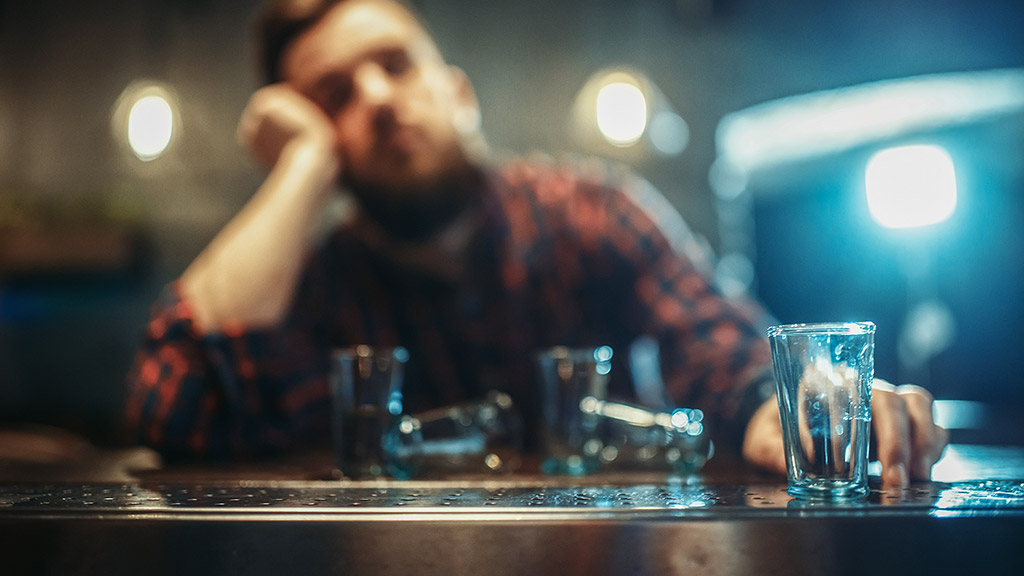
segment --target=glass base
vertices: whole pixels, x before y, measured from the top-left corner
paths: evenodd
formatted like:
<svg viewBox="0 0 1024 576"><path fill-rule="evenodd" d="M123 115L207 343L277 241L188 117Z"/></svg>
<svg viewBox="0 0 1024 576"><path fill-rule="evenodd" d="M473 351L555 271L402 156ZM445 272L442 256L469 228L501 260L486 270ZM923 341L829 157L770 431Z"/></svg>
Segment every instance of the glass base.
<svg viewBox="0 0 1024 576"><path fill-rule="evenodd" d="M825 479L815 479L798 482L790 481L787 487L787 493L795 498L819 500L848 500L864 498L868 495L869 490L866 482L860 482L849 480Z"/></svg>

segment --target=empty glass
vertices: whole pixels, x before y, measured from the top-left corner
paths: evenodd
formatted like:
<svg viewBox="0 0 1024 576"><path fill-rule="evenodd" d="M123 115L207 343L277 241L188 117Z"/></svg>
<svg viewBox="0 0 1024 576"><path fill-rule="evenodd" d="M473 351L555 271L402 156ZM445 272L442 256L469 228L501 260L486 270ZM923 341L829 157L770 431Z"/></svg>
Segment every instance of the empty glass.
<svg viewBox="0 0 1024 576"><path fill-rule="evenodd" d="M395 453L406 468L426 473L479 472L512 472L520 466L522 457L522 419L509 395L498 391L491 391L480 399L433 409L415 414L403 416L394 436Z"/></svg>
<svg viewBox="0 0 1024 576"><path fill-rule="evenodd" d="M570 348L558 346L541 352L537 357L541 388L542 411L541 426L542 471L548 474L582 475L596 472L600 465L599 455L603 447L599 430L600 418L595 414L581 411L581 403L606 399L613 350L608 346L585 348Z"/></svg>
<svg viewBox="0 0 1024 576"><path fill-rule="evenodd" d="M402 479L408 478L413 472L395 455L392 431L399 426L403 409L402 386L405 365L408 360L408 352L403 348L374 348L364 344L353 348L333 351L330 375L333 403L332 426L338 468L344 476L352 478L377 477L387 475Z"/></svg>
<svg viewBox="0 0 1024 576"><path fill-rule="evenodd" d="M581 411L598 417L603 446L599 456L602 463L610 468L663 471L686 475L697 473L713 455L713 446L703 424L703 411L696 409L676 408L665 411L655 411L629 403L604 401L588 397L581 404Z"/></svg>
<svg viewBox="0 0 1024 576"><path fill-rule="evenodd" d="M869 322L855 323L831 323L772 326L768 330L772 353L786 456L789 494L803 498L839 499L864 497L868 492L867 473L875 325Z"/></svg>

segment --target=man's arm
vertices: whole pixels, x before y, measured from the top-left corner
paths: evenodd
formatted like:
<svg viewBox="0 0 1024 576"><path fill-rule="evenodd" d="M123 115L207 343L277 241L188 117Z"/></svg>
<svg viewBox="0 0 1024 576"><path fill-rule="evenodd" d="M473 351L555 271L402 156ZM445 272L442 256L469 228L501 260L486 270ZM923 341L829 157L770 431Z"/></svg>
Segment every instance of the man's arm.
<svg viewBox="0 0 1024 576"><path fill-rule="evenodd" d="M313 103L286 85L272 85L255 92L243 116L239 128L239 137L258 160L271 169L268 177L253 197L186 270L180 281L181 295L190 303L198 330L205 333L220 331L230 327L261 328L274 326L280 322L291 304L305 258L315 240L316 224L341 168L333 144L333 133L329 120Z"/></svg>
<svg viewBox="0 0 1024 576"><path fill-rule="evenodd" d="M216 455L259 452L288 444L289 435L322 420L309 415L323 408L317 400L326 396L323 360L309 331L310 317L289 318L296 326L284 326L307 255L315 240L316 224L339 170L328 120L313 104L287 86L270 86L254 94L242 118L238 134L254 156L270 170L268 178L240 213L226 226L158 302L129 379L126 421L139 440L169 453Z"/></svg>
<svg viewBox="0 0 1024 576"><path fill-rule="evenodd" d="M181 299L177 282L163 293L148 324L129 377L125 411L126 428L136 440L169 455L210 456L214 457L252 455L274 452L299 442L327 437L329 401L327 353L308 328L315 321L307 316L318 306L303 307L304 314L290 315L284 327L272 330L199 334L194 328L193 314L187 302ZM302 301L319 296L303 291Z"/></svg>

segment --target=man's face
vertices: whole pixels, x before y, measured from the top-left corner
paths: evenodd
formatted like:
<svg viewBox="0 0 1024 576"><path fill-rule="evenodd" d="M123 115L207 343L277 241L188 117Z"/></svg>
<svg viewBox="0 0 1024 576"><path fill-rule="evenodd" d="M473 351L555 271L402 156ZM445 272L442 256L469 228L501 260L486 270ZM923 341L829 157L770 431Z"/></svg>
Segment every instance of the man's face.
<svg viewBox="0 0 1024 576"><path fill-rule="evenodd" d="M343 179L355 186L368 186L389 194L406 195L430 189L465 160L461 134L456 128L460 107L477 105L465 78L444 63L431 39L411 15L399 4L369 0L348 0L335 7L287 48L282 62L283 78L323 109L334 125L335 145L343 164Z"/></svg>

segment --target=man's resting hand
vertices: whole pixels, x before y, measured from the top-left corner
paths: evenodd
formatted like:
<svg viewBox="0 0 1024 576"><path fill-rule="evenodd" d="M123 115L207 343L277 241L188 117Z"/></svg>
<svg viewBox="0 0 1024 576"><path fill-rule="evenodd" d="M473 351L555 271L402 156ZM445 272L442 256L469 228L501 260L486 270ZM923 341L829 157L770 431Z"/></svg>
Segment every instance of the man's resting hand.
<svg viewBox="0 0 1024 576"><path fill-rule="evenodd" d="M933 397L926 389L912 385L895 386L876 377L872 386L872 429L877 449L877 457L881 464L883 486L906 487L910 479L926 480L930 478L931 469L941 456L948 441L948 432L934 423L932 412ZM777 399L772 398L761 405L747 425L742 451L743 456L748 462L765 469L781 473L786 471L785 453Z"/></svg>

